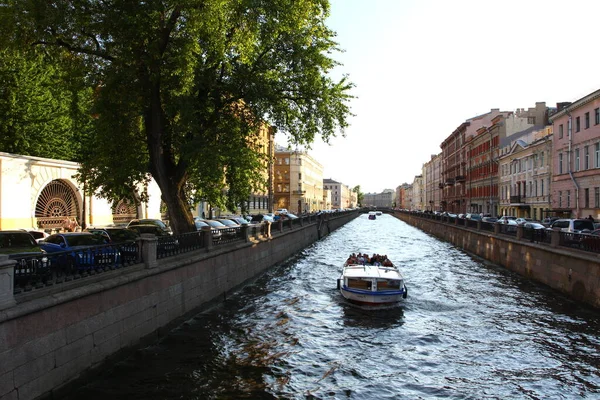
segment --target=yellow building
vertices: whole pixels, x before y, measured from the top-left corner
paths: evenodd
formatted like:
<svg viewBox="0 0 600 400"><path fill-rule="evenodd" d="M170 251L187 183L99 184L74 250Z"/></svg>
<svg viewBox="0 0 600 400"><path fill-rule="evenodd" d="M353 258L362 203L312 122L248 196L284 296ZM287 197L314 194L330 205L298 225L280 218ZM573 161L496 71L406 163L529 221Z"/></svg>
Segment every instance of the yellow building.
<svg viewBox="0 0 600 400"><path fill-rule="evenodd" d="M323 189L323 166L315 160L305 151L292 151L276 145L274 159L274 209L286 209L290 212L295 213L314 212L325 208Z"/></svg>

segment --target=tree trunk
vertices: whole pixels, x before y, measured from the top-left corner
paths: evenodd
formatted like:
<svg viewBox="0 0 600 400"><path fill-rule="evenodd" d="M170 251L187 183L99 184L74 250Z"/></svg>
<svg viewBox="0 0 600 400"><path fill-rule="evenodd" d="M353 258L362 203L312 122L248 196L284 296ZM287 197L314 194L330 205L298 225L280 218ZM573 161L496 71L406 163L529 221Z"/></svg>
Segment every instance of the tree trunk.
<svg viewBox="0 0 600 400"><path fill-rule="evenodd" d="M145 116L145 123L150 162L150 172L160 188L162 198L168 209L170 226L174 233L178 234L195 231L195 226L183 188L187 177L184 166L180 165L176 166L171 158L171 154L168 145L163 144L164 121L163 112L160 96L160 82L152 82L150 104Z"/></svg>

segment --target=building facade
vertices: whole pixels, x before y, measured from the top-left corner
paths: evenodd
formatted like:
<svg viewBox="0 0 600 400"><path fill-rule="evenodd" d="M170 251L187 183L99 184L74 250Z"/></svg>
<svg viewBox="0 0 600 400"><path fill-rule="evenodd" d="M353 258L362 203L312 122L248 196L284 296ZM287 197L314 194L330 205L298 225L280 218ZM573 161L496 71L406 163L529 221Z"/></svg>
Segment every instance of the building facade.
<svg viewBox="0 0 600 400"><path fill-rule="evenodd" d="M531 218L535 220L540 220L547 216L552 206L550 189L552 157L552 127L548 126L544 128L531 128L506 138L504 145L501 149L499 161L500 169L500 184L499 215L510 215Z"/></svg>
<svg viewBox="0 0 600 400"><path fill-rule="evenodd" d="M440 201L441 201L441 164L442 156L441 153L436 155L432 155L430 160L424 164L422 169L423 171L424 199L424 205L426 210L431 211L439 211L441 207Z"/></svg>
<svg viewBox="0 0 600 400"><path fill-rule="evenodd" d="M74 219L81 228L92 225L104 225L127 222L134 218L161 218L161 197L159 188L153 180L148 185L148 201L136 206L124 199L115 203L93 196L84 195L83 184L75 178L80 164L73 162L5 153L0 153L0 230L19 229L30 229L50 231L61 229L66 218Z"/></svg>
<svg viewBox="0 0 600 400"><path fill-rule="evenodd" d="M299 213L314 212L325 208L325 202L323 182L323 167L305 151L293 151L276 146L275 154L274 173L274 201L275 209L279 209L284 208L293 213Z"/></svg>
<svg viewBox="0 0 600 400"><path fill-rule="evenodd" d="M550 117L553 127L552 188L552 211L555 215L580 218L591 216L596 219L600 218L600 89L566 106Z"/></svg>
<svg viewBox="0 0 600 400"><path fill-rule="evenodd" d="M395 191L391 189L386 189L379 193L368 193L364 194L364 207L389 208L393 207L395 200Z"/></svg>

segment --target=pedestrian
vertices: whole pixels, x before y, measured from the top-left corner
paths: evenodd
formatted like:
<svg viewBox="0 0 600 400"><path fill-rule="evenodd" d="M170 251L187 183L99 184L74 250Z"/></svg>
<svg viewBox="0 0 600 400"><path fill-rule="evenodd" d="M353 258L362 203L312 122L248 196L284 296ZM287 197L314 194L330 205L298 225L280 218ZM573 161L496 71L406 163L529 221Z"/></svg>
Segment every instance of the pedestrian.
<svg viewBox="0 0 600 400"><path fill-rule="evenodd" d="M593 215L589 215L587 219L591 220L593 223L594 219L592 216Z"/></svg>

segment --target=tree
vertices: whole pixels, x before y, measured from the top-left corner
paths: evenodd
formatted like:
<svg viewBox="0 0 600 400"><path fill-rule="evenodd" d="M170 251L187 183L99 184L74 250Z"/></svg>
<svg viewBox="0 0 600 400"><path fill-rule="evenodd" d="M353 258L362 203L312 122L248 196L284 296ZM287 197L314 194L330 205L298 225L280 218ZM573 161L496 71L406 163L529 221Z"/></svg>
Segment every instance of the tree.
<svg viewBox="0 0 600 400"><path fill-rule="evenodd" d="M80 149L78 137L85 129L89 104L90 92L76 82L71 82L68 63L54 59L47 54L37 51L24 51L17 49L5 48L0 51L0 137L0 151L42 157L63 159L73 161L77 160Z"/></svg>
<svg viewBox="0 0 600 400"><path fill-rule="evenodd" d="M351 190L357 194L357 203L358 205L362 205L364 198L364 194L360 189L360 185L357 185Z"/></svg>
<svg viewBox="0 0 600 400"><path fill-rule="evenodd" d="M329 56L337 50L333 32L325 26L330 4L327 0L153 0L143 2L82 0L75 1L11 0L2 12L2 24L19 27L11 36L15 41L40 46L46 49L59 48L76 55L85 65L85 77L95 82L95 132L84 141L94 149L82 159L81 179L104 196L115 197L142 184L152 177L160 187L174 231L179 233L194 230L189 203L201 197L214 204L237 204L248 197L251 191L265 185L256 169L264 163L264 153L255 147L258 131L267 124L289 136L290 143L310 145L318 134L326 141L347 126L351 84L345 77L336 82L327 74L338 64Z"/></svg>

